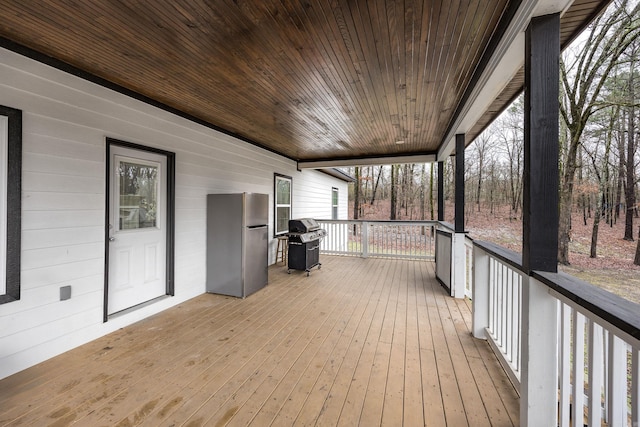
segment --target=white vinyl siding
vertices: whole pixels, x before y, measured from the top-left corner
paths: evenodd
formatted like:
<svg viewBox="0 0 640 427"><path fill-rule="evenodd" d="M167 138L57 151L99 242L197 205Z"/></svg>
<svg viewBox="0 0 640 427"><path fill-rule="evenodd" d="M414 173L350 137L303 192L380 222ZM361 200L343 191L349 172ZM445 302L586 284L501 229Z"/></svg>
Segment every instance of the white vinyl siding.
<svg viewBox="0 0 640 427"><path fill-rule="evenodd" d="M291 176L295 184L292 195L292 217L330 218L331 187L340 187L342 217L346 219L346 183L316 171L297 171L295 162L231 137L6 50L0 48L0 97L3 105L23 110L22 277L21 300L0 306L0 378L4 377L205 292L206 264L206 194L244 191L270 194L270 203L274 203L274 173ZM105 158L107 137L176 152L175 295L103 323L105 219ZM72 286L71 300L60 301L60 289L64 286ZM276 239L270 241L270 264L275 260ZM270 236L273 236L273 217L269 217Z"/></svg>
<svg viewBox="0 0 640 427"><path fill-rule="evenodd" d="M296 184L293 189L293 218L303 218L307 217L327 220L332 218L332 188L338 188L339 192L338 209L338 219L348 219L347 192L348 184L329 175L310 170L303 170L301 175L306 178L303 186L296 177Z"/></svg>

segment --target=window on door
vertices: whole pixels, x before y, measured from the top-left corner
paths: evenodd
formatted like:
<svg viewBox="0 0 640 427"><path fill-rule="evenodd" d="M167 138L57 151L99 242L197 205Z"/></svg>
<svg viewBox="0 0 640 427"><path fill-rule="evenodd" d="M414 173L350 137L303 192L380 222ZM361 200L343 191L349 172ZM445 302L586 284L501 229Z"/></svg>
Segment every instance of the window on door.
<svg viewBox="0 0 640 427"><path fill-rule="evenodd" d="M121 161L118 167L119 183L119 230L135 229L142 228L156 227L158 211L158 193L159 165L150 162L148 163Z"/></svg>
<svg viewBox="0 0 640 427"><path fill-rule="evenodd" d="M0 106L0 264L5 267L0 268L0 304L8 303L20 299L20 264L21 242L21 176L22 154L22 114L21 110Z"/></svg>
<svg viewBox="0 0 640 427"><path fill-rule="evenodd" d="M334 187L333 189L332 187L332 220L337 220L338 218L338 204L339 196L338 189Z"/></svg>
<svg viewBox="0 0 640 427"><path fill-rule="evenodd" d="M284 234L288 232L288 223L291 218L291 204L292 182L292 178L284 175L275 174L275 212L274 217L275 224L274 228L276 236Z"/></svg>

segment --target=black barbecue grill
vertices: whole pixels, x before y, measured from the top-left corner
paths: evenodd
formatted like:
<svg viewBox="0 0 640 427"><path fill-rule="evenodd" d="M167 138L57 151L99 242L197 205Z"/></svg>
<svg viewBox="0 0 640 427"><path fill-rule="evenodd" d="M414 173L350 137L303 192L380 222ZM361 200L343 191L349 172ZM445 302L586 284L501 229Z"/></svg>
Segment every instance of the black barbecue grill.
<svg viewBox="0 0 640 427"><path fill-rule="evenodd" d="M311 269L317 265L320 270L321 264L319 261L320 240L326 235L326 230L321 229L319 225L315 219L307 218L297 219L289 220L288 247L288 274L293 270L301 270L306 271L308 276Z"/></svg>

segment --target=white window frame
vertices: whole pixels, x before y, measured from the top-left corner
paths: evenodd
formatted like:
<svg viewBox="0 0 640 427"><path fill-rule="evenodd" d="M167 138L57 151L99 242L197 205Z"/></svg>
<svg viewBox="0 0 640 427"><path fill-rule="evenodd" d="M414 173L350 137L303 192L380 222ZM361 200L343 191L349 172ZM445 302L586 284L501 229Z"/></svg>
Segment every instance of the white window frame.
<svg viewBox="0 0 640 427"><path fill-rule="evenodd" d="M335 187L332 187L331 198L331 219L333 220L337 220L339 215L339 189ZM335 196L335 201L334 198L334 194Z"/></svg>
<svg viewBox="0 0 640 427"><path fill-rule="evenodd" d="M275 173L274 176L274 235L277 236L285 234L288 232L288 224L286 229L278 230L278 208L289 207L289 216L288 220L292 219L291 218L292 206L292 186L293 186L291 177ZM289 204L278 204L278 181L282 181L289 181Z"/></svg>

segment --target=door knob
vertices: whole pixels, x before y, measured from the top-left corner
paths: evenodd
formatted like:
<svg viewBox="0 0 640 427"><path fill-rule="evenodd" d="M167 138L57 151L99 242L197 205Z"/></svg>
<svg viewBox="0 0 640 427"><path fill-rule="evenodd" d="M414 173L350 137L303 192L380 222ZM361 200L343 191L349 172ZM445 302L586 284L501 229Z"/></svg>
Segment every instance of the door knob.
<svg viewBox="0 0 640 427"><path fill-rule="evenodd" d="M109 241L112 242L116 240L115 237L109 237Z"/></svg>

